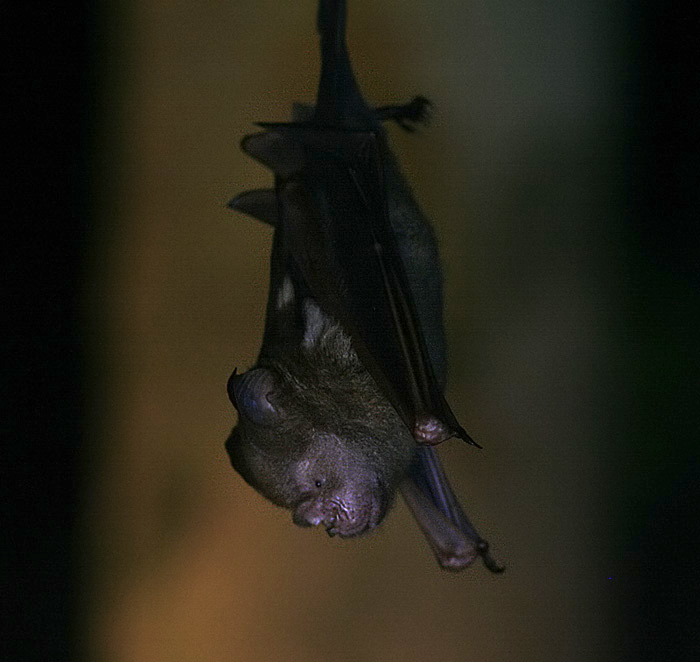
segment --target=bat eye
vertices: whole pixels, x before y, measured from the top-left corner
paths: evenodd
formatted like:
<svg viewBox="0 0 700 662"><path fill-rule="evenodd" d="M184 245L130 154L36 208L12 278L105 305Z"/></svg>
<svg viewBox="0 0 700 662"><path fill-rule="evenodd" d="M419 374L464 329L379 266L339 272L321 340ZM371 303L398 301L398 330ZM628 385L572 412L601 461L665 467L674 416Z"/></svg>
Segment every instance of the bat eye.
<svg viewBox="0 0 700 662"><path fill-rule="evenodd" d="M323 485L323 481L319 479L318 478L315 482L315 487L317 488L321 488Z"/></svg>
<svg viewBox="0 0 700 662"><path fill-rule="evenodd" d="M266 425L275 422L279 417L279 413L272 401L273 392L275 387L275 378L273 372L264 368L256 368L240 375L235 370L229 379L227 387L229 398L238 412L257 424Z"/></svg>

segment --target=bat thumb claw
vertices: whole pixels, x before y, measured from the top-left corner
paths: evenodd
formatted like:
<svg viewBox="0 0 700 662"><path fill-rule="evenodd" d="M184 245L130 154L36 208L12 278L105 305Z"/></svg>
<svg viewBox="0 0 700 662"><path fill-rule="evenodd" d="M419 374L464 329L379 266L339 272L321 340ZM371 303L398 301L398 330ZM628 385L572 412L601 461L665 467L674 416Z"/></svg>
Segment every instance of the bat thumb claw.
<svg viewBox="0 0 700 662"><path fill-rule="evenodd" d="M458 437L467 443L481 449L482 447L476 442L472 438L460 425L455 431L437 418L433 416L421 416L416 419L413 430L413 436L417 443L430 446L437 445L455 436Z"/></svg>
<svg viewBox="0 0 700 662"><path fill-rule="evenodd" d="M431 446L436 445L450 438L453 435L447 426L434 416L421 416L416 418L413 430L413 434L414 438L418 443Z"/></svg>
<svg viewBox="0 0 700 662"><path fill-rule="evenodd" d="M467 432L460 428L457 434L461 439L470 445L474 446L479 449L484 448L474 440Z"/></svg>

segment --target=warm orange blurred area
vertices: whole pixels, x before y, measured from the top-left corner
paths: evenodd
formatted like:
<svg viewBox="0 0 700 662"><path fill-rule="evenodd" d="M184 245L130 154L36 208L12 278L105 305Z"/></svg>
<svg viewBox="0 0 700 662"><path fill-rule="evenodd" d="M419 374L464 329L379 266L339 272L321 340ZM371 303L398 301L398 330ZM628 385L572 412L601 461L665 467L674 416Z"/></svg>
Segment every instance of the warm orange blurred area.
<svg viewBox="0 0 700 662"><path fill-rule="evenodd" d="M619 176L610 137L615 135L609 44L589 16L593 1L537 16L520 4L349 1L349 43L360 83L370 100L390 104L423 93L435 103L432 125L412 136L389 129L400 160L441 240L446 282L447 324L451 355L450 402L463 425L485 448L480 452L450 440L440 452L465 509L508 570L494 577L480 564L458 575L441 572L402 502L375 534L347 542L293 526L290 515L265 502L232 471L222 445L236 418L224 391L229 373L253 364L262 338L271 229L225 209L226 200L242 190L270 185L270 174L239 151L238 142L260 120L285 121L292 101L312 101L318 73L315 2L142 1L105 9L104 48L104 96L114 100L101 125L103 166L98 241L92 260L93 415L83 533L83 562L87 591L81 630L86 658L97 662L335 660L472 660L487 661L617 660L614 580L606 544L612 524L607 510L611 424L607 365L616 299L615 276L600 229L615 223L616 205L609 183Z"/></svg>

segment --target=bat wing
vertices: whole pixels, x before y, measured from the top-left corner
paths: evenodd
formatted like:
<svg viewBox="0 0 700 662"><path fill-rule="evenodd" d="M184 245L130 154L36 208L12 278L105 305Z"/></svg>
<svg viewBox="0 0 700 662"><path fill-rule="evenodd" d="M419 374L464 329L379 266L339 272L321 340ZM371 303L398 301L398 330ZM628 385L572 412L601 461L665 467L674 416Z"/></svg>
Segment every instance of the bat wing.
<svg viewBox="0 0 700 662"><path fill-rule="evenodd" d="M241 193L227 203L227 206L232 209L249 215L273 227L277 225L278 219L278 207L276 193L274 189L256 189Z"/></svg>
<svg viewBox="0 0 700 662"><path fill-rule="evenodd" d="M273 134L286 136L290 143L303 148L303 157L296 147L289 149L294 154L281 156L280 140L260 137L260 141L270 141L283 165L284 175L290 175L290 162L304 163L296 175L279 177L278 194L286 251L294 260L307 286L322 308L338 320L352 337L355 348L367 369L399 413L419 443L433 445L455 435L476 445L459 423L445 400L432 368L415 310L404 269L388 216L382 156L387 148L381 135L375 132L357 131L321 127L311 124L266 124ZM307 213L294 213L300 183L308 194ZM258 157L279 172L266 154Z"/></svg>

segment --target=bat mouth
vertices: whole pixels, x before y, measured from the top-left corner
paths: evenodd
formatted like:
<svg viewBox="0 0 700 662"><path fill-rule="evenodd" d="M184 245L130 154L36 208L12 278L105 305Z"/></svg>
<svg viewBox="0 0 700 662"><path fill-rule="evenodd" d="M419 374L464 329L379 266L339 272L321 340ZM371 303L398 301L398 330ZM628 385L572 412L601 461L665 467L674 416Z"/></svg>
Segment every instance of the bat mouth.
<svg viewBox="0 0 700 662"><path fill-rule="evenodd" d="M293 522L301 527L323 526L330 537L338 536L342 538L356 537L374 528L380 523L384 513L379 503L374 499L357 506L352 506L339 499L310 498L298 504L293 512Z"/></svg>

